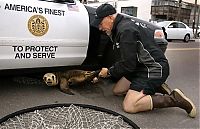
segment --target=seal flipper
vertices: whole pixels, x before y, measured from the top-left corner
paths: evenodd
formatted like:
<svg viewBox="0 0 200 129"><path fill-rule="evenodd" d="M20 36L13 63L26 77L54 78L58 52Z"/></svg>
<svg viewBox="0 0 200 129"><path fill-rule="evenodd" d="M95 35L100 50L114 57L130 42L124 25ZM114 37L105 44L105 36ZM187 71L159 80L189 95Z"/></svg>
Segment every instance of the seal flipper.
<svg viewBox="0 0 200 129"><path fill-rule="evenodd" d="M86 79L85 80L90 81L94 80L92 79L96 77L98 78L98 74L99 74L101 70L97 70L95 71L86 71L85 73L85 77Z"/></svg>
<svg viewBox="0 0 200 129"><path fill-rule="evenodd" d="M65 78L61 78L60 81L60 90L65 93L70 95L74 95L74 92L73 94L69 88L68 82Z"/></svg>

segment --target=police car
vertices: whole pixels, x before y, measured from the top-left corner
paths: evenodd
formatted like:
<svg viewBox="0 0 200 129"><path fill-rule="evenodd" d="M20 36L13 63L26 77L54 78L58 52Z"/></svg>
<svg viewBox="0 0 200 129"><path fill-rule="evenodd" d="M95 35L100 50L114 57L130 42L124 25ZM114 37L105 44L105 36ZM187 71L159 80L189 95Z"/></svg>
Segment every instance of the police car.
<svg viewBox="0 0 200 129"><path fill-rule="evenodd" d="M112 45L109 44L110 40L106 35L98 31L98 29L91 26L90 24L94 17L95 13L95 8L87 6L76 0L0 0L0 15L1 19L0 30L0 72L19 69L19 70L26 69L39 68L40 70L46 68L68 67L85 66L91 66L94 68L111 65L115 60L110 60L114 52L112 52ZM161 28L148 22L143 21L136 18L132 18L137 21L148 26L150 32L158 44L166 46L167 42L164 38L163 32ZM115 54L116 60L118 57Z"/></svg>

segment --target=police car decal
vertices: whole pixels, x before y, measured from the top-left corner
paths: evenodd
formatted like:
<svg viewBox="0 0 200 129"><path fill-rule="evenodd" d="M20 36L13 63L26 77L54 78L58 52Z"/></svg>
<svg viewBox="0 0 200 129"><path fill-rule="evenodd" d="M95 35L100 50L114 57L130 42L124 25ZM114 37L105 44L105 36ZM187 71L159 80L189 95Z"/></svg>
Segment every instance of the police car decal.
<svg viewBox="0 0 200 129"><path fill-rule="evenodd" d="M48 22L46 18L40 15L33 15L28 21L28 28L31 33L36 36L42 36L47 33L49 26Z"/></svg>
<svg viewBox="0 0 200 129"><path fill-rule="evenodd" d="M15 11L20 12L20 11L23 12L38 13L43 14L55 15L59 16L63 16L65 15L65 11L63 10L57 9L53 9L47 8L37 7L26 5L14 4L6 3L4 7L5 10Z"/></svg>
<svg viewBox="0 0 200 129"><path fill-rule="evenodd" d="M71 11L79 11L79 7L77 5L73 4L67 4L68 10Z"/></svg>
<svg viewBox="0 0 200 129"><path fill-rule="evenodd" d="M58 46L12 46L13 50L14 54L15 52L15 57L13 58L18 59L23 59L38 58L38 59L41 58L55 58L56 52L58 48Z"/></svg>
<svg viewBox="0 0 200 129"><path fill-rule="evenodd" d="M65 66L69 66L78 65L82 64L87 55L87 51L89 43L89 16L87 11L84 5L79 2L69 3L57 2L53 0L49 1L50 0L0 0L0 15L1 19L0 30L0 71L6 69L34 68L38 67L40 68L44 67Z"/></svg>

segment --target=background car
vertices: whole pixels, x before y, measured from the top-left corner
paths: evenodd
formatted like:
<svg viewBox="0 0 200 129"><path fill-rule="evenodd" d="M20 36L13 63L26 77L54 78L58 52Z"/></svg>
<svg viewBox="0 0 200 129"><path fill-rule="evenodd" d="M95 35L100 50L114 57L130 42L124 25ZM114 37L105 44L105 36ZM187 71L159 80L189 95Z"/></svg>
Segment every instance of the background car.
<svg viewBox="0 0 200 129"><path fill-rule="evenodd" d="M193 39L193 33L192 29L188 27L185 23L178 21L165 21L161 22L158 22L157 25L161 27L164 27L166 31L166 36L167 40L178 39L180 39L184 41L184 42L188 42L192 37Z"/></svg>
<svg viewBox="0 0 200 129"><path fill-rule="evenodd" d="M24 74L29 73L57 71L64 68L67 69L78 68L90 70L97 69L103 67L109 67L113 63L120 58L120 53L112 50L112 43L109 37L94 27L90 25L95 16L95 8L84 5L78 1L74 0L51 0L53 1L45 0L1 0L0 5L0 15L1 19L0 30L0 75L10 74ZM141 20L137 18L131 17L134 21L147 27L149 32L154 37L155 41L161 48L164 52L166 50L168 42L165 40L162 28L146 21Z"/></svg>

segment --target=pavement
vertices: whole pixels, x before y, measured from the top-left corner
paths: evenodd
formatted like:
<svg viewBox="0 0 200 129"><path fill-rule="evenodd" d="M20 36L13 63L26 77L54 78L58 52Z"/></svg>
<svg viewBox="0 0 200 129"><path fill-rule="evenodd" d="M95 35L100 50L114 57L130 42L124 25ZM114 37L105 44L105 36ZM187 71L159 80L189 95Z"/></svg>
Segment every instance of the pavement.
<svg viewBox="0 0 200 129"><path fill-rule="evenodd" d="M54 87L48 87L43 83L42 78L18 77L10 77L0 78L0 99L1 97L0 106L0 118L17 111L28 108L41 105L54 104L64 103L87 104L96 106L108 109L116 112L125 116L136 124L142 129L200 129L199 122L200 124L199 113L200 102L199 95L200 97L199 88L200 84L199 79L200 75L199 62L199 53L200 49L198 44L196 42L184 43L175 43L170 43L166 52L166 55L169 60L171 70L167 83L172 89L179 88L193 101L196 106L197 110L197 114L196 118L190 118L184 110L174 107L173 108L157 109L152 111L133 114L125 113L122 109L122 103L125 96L114 96L112 92L112 88L115 83L108 79L102 80L98 83L94 85L87 85L83 87L76 87L72 88L75 95L68 95L61 92L58 88Z"/></svg>

